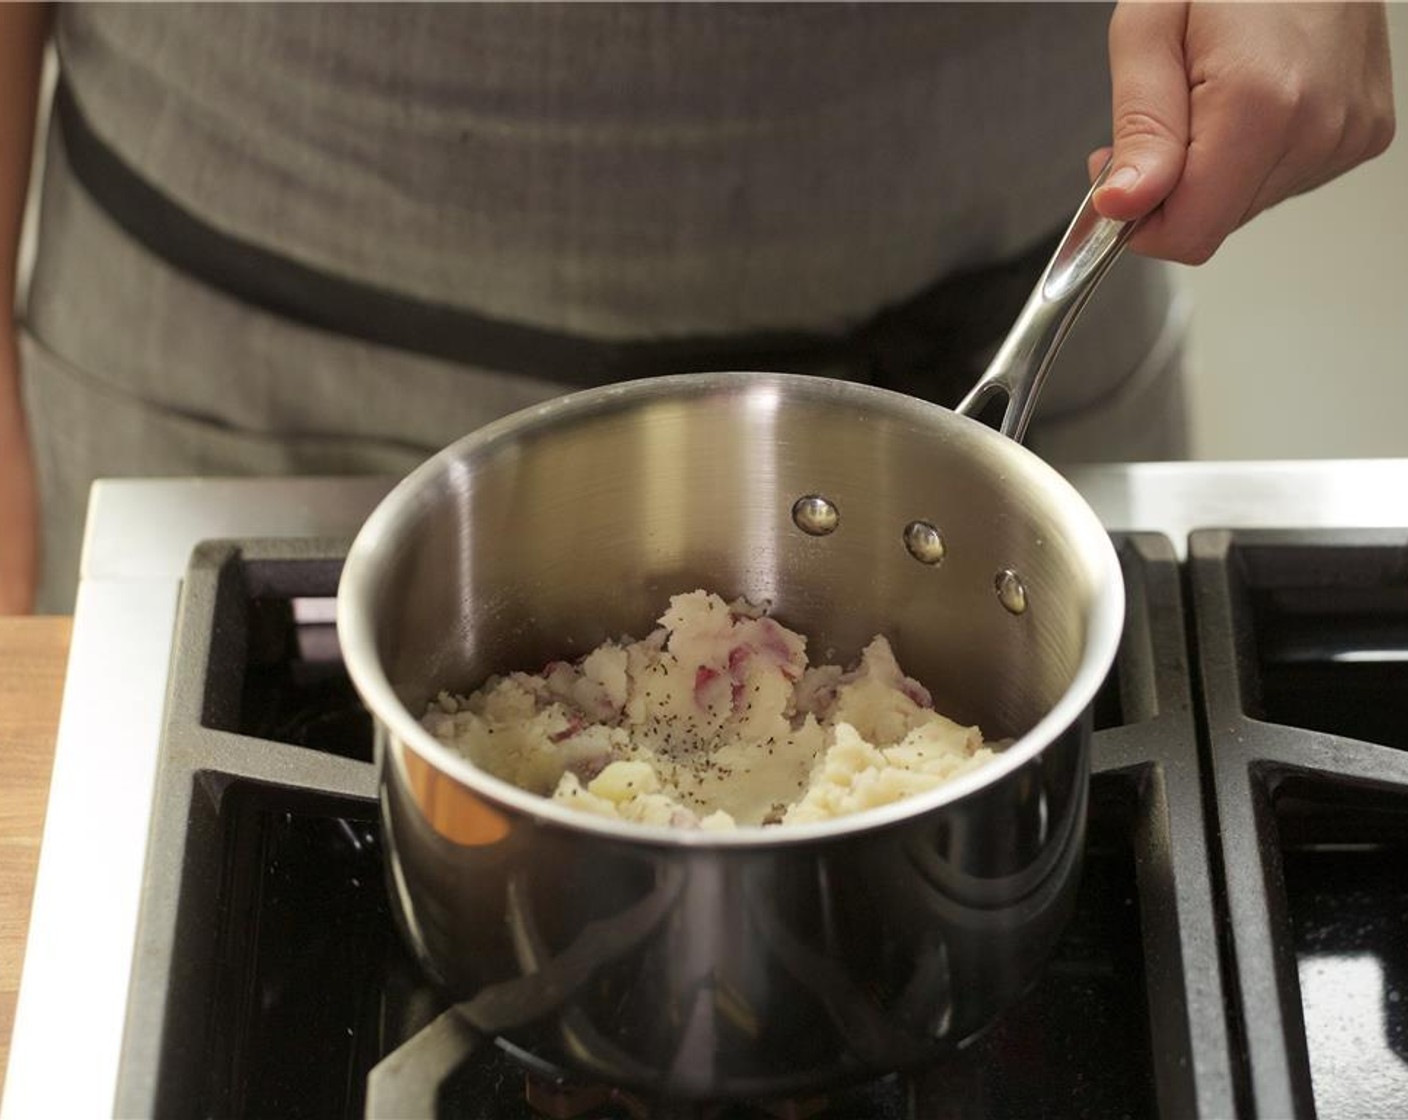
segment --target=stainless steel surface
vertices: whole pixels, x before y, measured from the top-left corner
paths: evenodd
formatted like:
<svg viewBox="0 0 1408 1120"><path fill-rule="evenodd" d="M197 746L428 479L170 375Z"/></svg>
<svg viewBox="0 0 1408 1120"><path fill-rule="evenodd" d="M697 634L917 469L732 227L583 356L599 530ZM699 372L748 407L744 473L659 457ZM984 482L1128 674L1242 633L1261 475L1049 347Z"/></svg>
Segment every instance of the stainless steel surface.
<svg viewBox="0 0 1408 1120"><path fill-rule="evenodd" d="M475 1025L607 1080L685 1096L773 1096L869 1070L914 1063L970 1037L1026 988L1057 938L1071 902L1083 837L1090 705L1114 658L1124 621L1121 569L1105 531L1074 490L1039 458L983 425L906 396L832 380L772 374L716 374L657 379L576 394L482 429L417 471L374 512L349 554L339 594L338 627L350 676L380 725L383 834L404 929L426 969L462 1000ZM698 587L770 603L777 617L844 662L884 632L906 670L931 687L937 709L1015 743L986 766L925 794L824 824L720 833L647 828L576 812L492 777L431 737L417 719L439 690L467 691L488 676L587 651L610 636L647 634L671 594ZM914 564L903 530L920 517L943 520L946 550L942 566ZM799 495L823 494L842 512L836 532L822 538L797 530L792 513ZM884 928L885 952L875 953L875 926Z"/></svg>
<svg viewBox="0 0 1408 1120"><path fill-rule="evenodd" d="M1166 534L1182 559L1186 554L1188 534L1197 528L1398 528L1408 524L1408 459L1368 460L1168 463L1076 468L1066 474L1110 530L1147 530Z"/></svg>
<svg viewBox="0 0 1408 1120"><path fill-rule="evenodd" d="M246 480L116 480L98 484L89 508L82 589L79 596L23 979L1 1114L9 1120L54 1116L100 1116L112 1113L154 772L180 580L193 546L201 539L247 535L352 535L393 480ZM1182 556L1193 527L1335 529L1408 527L1408 459L1143 464L1073 469L1068 475L1109 529L1163 532ZM101 843L94 843L95 821L101 821Z"/></svg>
<svg viewBox="0 0 1408 1120"><path fill-rule="evenodd" d="M1114 222L1101 216L1093 207L1093 194L1103 184L1109 170L1108 162L1093 184L1024 307L982 377L956 408L961 415L976 416L999 393L1008 399L999 430L1017 441L1023 440L1046 375L1065 338L1104 275L1115 262L1137 223Z"/></svg>
<svg viewBox="0 0 1408 1120"><path fill-rule="evenodd" d="M252 537L353 537L368 513L395 484L395 479L369 477L347 478L308 478L271 480L223 479L104 480L96 483L91 494L80 575L82 582L121 580L181 580L195 544L202 539Z"/></svg>

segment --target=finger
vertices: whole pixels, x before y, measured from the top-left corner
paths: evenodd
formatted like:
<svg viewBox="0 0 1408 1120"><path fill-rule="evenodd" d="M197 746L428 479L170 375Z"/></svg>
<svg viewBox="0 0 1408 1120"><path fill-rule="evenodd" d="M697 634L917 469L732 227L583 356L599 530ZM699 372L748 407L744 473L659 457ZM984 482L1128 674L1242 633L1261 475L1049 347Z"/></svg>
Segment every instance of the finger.
<svg viewBox="0 0 1408 1120"><path fill-rule="evenodd" d="M1087 167L1089 179L1092 183L1096 180L1110 158L1112 151L1111 147L1105 146L1090 153L1087 158Z"/></svg>
<svg viewBox="0 0 1408 1120"><path fill-rule="evenodd" d="M1130 243L1136 252L1190 264L1204 264L1234 229L1266 204L1265 186L1279 172L1289 120L1272 102L1273 94L1262 95L1254 88L1230 88L1227 82L1210 82L1198 87L1193 96L1187 159L1179 183L1157 213L1147 220Z"/></svg>
<svg viewBox="0 0 1408 1120"><path fill-rule="evenodd" d="M1183 171L1189 134L1189 83L1184 54L1186 5L1166 3L1120 4L1111 20L1109 41L1112 86L1113 144L1110 175L1093 200L1098 210L1109 219L1132 220L1149 214L1172 192Z"/></svg>

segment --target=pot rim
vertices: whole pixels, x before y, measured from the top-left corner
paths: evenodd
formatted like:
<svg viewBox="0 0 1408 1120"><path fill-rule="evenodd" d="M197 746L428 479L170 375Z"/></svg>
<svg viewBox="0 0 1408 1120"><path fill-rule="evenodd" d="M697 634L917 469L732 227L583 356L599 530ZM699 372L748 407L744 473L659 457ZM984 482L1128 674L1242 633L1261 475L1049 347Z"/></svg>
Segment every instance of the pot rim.
<svg viewBox="0 0 1408 1120"><path fill-rule="evenodd" d="M1121 567L1107 531L1074 487L1038 455L981 423L934 404L878 387L807 375L738 371L675 375L618 383L569 394L503 417L460 438L417 467L381 501L363 525L348 553L337 593L337 630L343 658L354 685L376 721L423 761L505 811L533 818L539 823L637 844L690 849L746 849L831 840L897 825L951 804L994 784L1033 759L1079 720L1092 703L1116 657L1124 626L1124 587ZM1068 688L1043 717L990 761L931 790L830 821L781 827L742 826L730 831L684 830L622 822L562 806L486 772L429 733L396 695L377 654L368 606L378 585L381 555L420 506L433 483L452 465L525 435L652 398L681 399L742 392L762 394L760 406L774 407L784 389L860 409L879 406L890 415L910 418L919 426L943 425L970 442L1000 441L1002 454L1016 457L1091 562L1094 588L1080 664Z"/></svg>

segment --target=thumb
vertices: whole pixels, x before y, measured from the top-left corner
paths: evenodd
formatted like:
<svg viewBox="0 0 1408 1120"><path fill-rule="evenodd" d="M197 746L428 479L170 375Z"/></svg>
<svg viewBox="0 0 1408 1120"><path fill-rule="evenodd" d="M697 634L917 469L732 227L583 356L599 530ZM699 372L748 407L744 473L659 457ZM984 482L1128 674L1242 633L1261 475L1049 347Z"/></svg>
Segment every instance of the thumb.
<svg viewBox="0 0 1408 1120"><path fill-rule="evenodd" d="M1187 154L1190 98L1183 46L1187 15L1186 5L1170 3L1123 3L1117 8L1110 25L1110 59L1112 84L1113 144L1109 176L1094 198L1096 209L1107 218L1127 221L1141 218L1156 208L1172 191L1181 177Z"/></svg>

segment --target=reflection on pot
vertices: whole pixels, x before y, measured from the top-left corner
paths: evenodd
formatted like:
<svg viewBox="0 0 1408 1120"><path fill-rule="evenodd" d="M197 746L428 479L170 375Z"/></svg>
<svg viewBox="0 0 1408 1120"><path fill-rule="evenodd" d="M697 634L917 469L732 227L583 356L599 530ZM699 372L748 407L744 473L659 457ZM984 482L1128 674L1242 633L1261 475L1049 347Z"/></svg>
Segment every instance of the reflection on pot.
<svg viewBox="0 0 1408 1120"><path fill-rule="evenodd" d="M1081 727L1068 729L1069 748L1015 771L976 795L888 827L802 844L686 847L601 838L510 810L492 810L506 827L496 843L462 842L445 822L445 782L416 782L420 768L401 744L382 738L392 760L381 767L391 876L403 931L473 1028L506 1039L547 1062L608 1082L682 1097L768 1098L814 1089L864 1073L914 1066L978 1033L1035 981L1072 908L1083 841L1085 757Z"/></svg>

